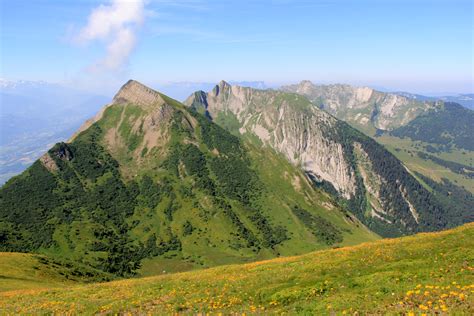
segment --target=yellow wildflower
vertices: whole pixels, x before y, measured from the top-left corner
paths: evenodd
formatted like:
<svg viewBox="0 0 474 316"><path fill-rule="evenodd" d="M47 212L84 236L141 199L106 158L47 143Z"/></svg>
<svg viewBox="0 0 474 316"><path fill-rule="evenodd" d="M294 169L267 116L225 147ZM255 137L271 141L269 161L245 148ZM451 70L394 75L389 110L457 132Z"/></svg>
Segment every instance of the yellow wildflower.
<svg viewBox="0 0 474 316"><path fill-rule="evenodd" d="M419 307L421 310L428 310L428 307L422 304L420 304Z"/></svg>

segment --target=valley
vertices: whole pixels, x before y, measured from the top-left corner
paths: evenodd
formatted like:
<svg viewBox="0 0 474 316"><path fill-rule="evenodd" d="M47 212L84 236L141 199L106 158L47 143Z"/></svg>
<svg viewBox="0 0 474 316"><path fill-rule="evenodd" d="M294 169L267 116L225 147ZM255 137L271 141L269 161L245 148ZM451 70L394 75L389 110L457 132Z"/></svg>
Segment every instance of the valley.
<svg viewBox="0 0 474 316"><path fill-rule="evenodd" d="M445 165L441 165L435 161L421 157L418 153L425 153L438 158L444 161L457 163L470 168L474 168L474 152L460 149L455 149L448 152L437 152L433 153L426 150L427 146L432 146L432 144L420 141L414 141L408 138L404 139L389 135L383 135L375 138L379 142L385 146L389 150L411 170L425 175L438 182L445 178L457 185L463 187L470 192L474 194L474 184L469 171L465 173L456 172L449 168Z"/></svg>

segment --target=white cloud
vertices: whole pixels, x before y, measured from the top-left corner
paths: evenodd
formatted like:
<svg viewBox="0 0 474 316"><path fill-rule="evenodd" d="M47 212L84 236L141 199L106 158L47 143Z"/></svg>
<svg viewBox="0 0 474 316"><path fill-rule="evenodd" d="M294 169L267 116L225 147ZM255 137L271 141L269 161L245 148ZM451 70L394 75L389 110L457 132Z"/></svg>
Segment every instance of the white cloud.
<svg viewBox="0 0 474 316"><path fill-rule="evenodd" d="M133 31L127 28L125 28L118 31L114 40L108 44L107 49L107 56L102 62L105 67L109 69L118 69L125 62L132 51L135 45L136 40Z"/></svg>
<svg viewBox="0 0 474 316"><path fill-rule="evenodd" d="M101 5L94 9L89 16L87 25L82 28L76 38L81 43L87 43L95 41L103 41L106 45L106 56L95 65L95 69L104 70L119 70L127 61L136 43L136 32L143 22L146 14L145 9L145 0L111 0L109 4L105 5Z"/></svg>

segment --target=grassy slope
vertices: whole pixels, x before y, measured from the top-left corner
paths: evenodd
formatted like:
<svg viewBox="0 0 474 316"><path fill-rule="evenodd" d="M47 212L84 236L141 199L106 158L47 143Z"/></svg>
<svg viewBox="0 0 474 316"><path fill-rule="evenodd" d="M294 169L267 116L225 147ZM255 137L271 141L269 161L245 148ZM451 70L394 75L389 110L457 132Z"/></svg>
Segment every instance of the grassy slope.
<svg viewBox="0 0 474 316"><path fill-rule="evenodd" d="M419 151L425 152L424 147L430 144L419 141L414 141L408 138L402 139L397 137L384 135L380 137L375 138L378 142L382 144L407 166L412 171L416 171L439 182L443 176L457 185L462 186L467 190L474 194L474 181L463 175L457 174L447 168L436 163L430 160L421 159L416 153ZM474 152L457 149L453 149L451 153L443 152L430 154L438 157L444 160L451 161L471 166L473 165Z"/></svg>
<svg viewBox="0 0 474 316"><path fill-rule="evenodd" d="M65 286L71 283L66 278L59 275L56 271L42 265L35 255L19 253L1 253L0 258L0 288L2 291L6 291L22 289L31 289L49 287L54 287Z"/></svg>
<svg viewBox="0 0 474 316"><path fill-rule="evenodd" d="M266 217L276 224L284 226L289 232L291 239L277 246L274 252L265 250L256 254L243 250L239 253L229 250L229 245L218 241L226 239L227 234L235 228L231 226L225 226L225 220L217 217L209 223L208 237L200 243L195 234L180 239L183 244L183 253L172 252L159 257L145 259L139 274L145 276L160 274L164 272L179 272L225 264L242 263L266 259L274 258L276 251L282 255L296 255L311 251L328 248L313 237L307 229L291 212L289 206L295 203L301 205L313 214L321 216L334 224L343 231L344 240L338 246L352 245L366 241L376 240L380 237L369 231L356 220L353 222L346 219L342 211L335 207L329 211L321 205L330 203L331 199L320 191L315 189L306 181L306 177L286 160L282 155L270 150L265 150L244 141L246 150L252 162L252 169L257 171L265 187L266 197L262 199L262 206ZM104 129L119 126L123 129L123 123L133 119L132 115L140 115L136 108L130 104L123 110L125 114L123 119L118 106L109 108L101 123ZM121 162L122 172L127 175L127 169L140 173L152 174L154 165L159 158L150 161L151 165L134 166L135 161L127 150L122 150L115 153L117 160ZM184 207L174 213L173 218L174 223L181 223L188 219L199 221L199 216L188 210L193 209L192 203L184 200L178 195L175 200ZM178 109L186 111L183 105L163 95L167 103ZM233 207L241 219L245 220L245 210L239 205L234 203ZM141 218L133 217L144 223L151 223L150 217ZM296 177L301 184L298 188L290 185ZM139 226L134 230L138 235L142 234ZM178 179L179 184L189 184L183 179ZM173 230L180 230L179 224L174 224ZM213 244L213 248L209 248L209 239ZM252 223L244 223L251 227Z"/></svg>
<svg viewBox="0 0 474 316"><path fill-rule="evenodd" d="M263 206L268 212L267 216L277 223L281 224L286 227L293 238L276 247L276 251L285 256L297 255L303 253L327 248L327 246L318 242L301 222L292 213L288 205L298 203L315 215L323 217L343 230L343 240L338 246L345 246L354 245L366 241L370 241L381 238L355 220L351 222L337 206L333 206L331 210L326 209L335 203L328 195L314 189L304 176L301 171L289 164L285 158L269 149L257 149L252 145L248 144L250 157L254 164L254 169L258 171L270 197L264 200ZM257 257L253 256L235 257L225 253L225 245L216 244L215 254L210 255L209 248L204 248L194 244L191 239L185 246L183 256L172 257L168 256L145 259L138 274L145 276L160 274L164 272L179 272L202 268L203 266L196 263L192 258L199 254L206 260L206 267L223 264L240 263L273 258L274 254L267 252L259 253ZM177 220L183 214L177 213Z"/></svg>
<svg viewBox="0 0 474 316"><path fill-rule="evenodd" d="M0 313L62 312L67 311L82 313L130 311L135 313L148 311L161 312L246 312L295 312L311 314L355 312L367 313L442 312L469 314L474 308L474 224L468 224L452 230L436 233L428 233L396 239L388 239L352 247L321 251L297 257L289 257L241 265L231 265L204 270L139 279L132 279L107 283L69 287L68 291L54 289L17 291L0 293Z"/></svg>
<svg viewBox="0 0 474 316"><path fill-rule="evenodd" d="M76 263L56 260L44 256L22 253L9 253L5 252L0 254L0 291L10 291L24 289L33 289L51 287L64 287L85 282L96 282L99 280L111 280L113 276Z"/></svg>

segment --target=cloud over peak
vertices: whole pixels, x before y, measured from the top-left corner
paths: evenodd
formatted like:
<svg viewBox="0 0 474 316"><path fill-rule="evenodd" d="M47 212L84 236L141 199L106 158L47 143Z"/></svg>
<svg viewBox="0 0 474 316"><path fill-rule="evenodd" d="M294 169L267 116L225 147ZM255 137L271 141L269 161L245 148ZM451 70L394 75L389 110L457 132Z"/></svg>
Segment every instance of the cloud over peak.
<svg viewBox="0 0 474 316"><path fill-rule="evenodd" d="M99 40L106 44L106 55L103 59L98 61L94 68L100 70L118 70L127 62L136 42L136 32L143 23L145 16L145 0L112 0L106 5L101 5L93 9L88 19L88 23L82 28L77 36L77 40L81 43L87 43Z"/></svg>

